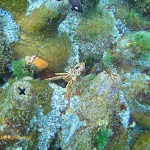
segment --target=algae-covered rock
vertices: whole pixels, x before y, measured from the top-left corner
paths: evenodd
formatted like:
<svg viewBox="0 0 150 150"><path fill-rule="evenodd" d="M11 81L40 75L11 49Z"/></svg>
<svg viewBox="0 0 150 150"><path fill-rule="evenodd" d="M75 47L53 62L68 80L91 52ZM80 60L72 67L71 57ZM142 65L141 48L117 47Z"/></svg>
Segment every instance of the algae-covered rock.
<svg viewBox="0 0 150 150"><path fill-rule="evenodd" d="M119 75L115 74L112 72L109 73L103 72L94 77L89 75L89 76L82 79L78 82L74 84L72 92L72 96L70 100L70 104L66 111L65 115L66 113L68 115L67 119L64 120L65 124L63 124L62 131L62 136L61 147L65 149L86 149L84 150L94 149L93 138L93 137L102 126L105 127L110 123L111 124L112 115L115 110L118 112L118 108L119 102L117 98L117 93L119 89L120 79ZM81 95L79 96L73 96L75 95ZM66 118L65 116L63 117Z"/></svg>
<svg viewBox="0 0 150 150"><path fill-rule="evenodd" d="M9 63L10 65L11 61L12 63L13 57L11 49L7 43L6 44L4 39L3 41L3 37L0 41L0 67L1 65L0 70L0 74L4 74L6 71Z"/></svg>
<svg viewBox="0 0 150 150"><path fill-rule="evenodd" d="M143 0L145 1L139 0L130 0L129 2L132 6L133 7L137 9L140 13L144 14L149 15L150 11L150 1L148 0Z"/></svg>
<svg viewBox="0 0 150 150"><path fill-rule="evenodd" d="M6 40L6 38L3 32L3 30L1 24L3 24L3 21L2 23L0 19L0 74L4 74L6 71L9 63L10 64L12 62L13 58L12 51L9 45Z"/></svg>
<svg viewBox="0 0 150 150"><path fill-rule="evenodd" d="M121 124L120 119L116 111L114 111L112 119L112 122L110 123L110 127L113 133L113 134L109 139L108 143L105 148L107 150L125 150L129 149L128 136L129 136L128 134L128 130L124 128Z"/></svg>
<svg viewBox="0 0 150 150"><path fill-rule="evenodd" d="M52 11L48 8L44 6L41 6L41 7L34 10L32 12L29 16L22 17L18 22L21 28L21 31L28 34L44 36L49 35L56 33L58 25L60 24L63 19L64 19L65 15L61 15L56 13Z"/></svg>
<svg viewBox="0 0 150 150"><path fill-rule="evenodd" d="M1 139L0 144L1 148L5 149L7 147L11 147L12 145L13 149L17 143L20 142L25 146L22 147L37 147L38 129L36 132L36 136L35 134L35 130L31 125L31 120L35 117L37 116L37 112L39 108L42 109L44 114L46 114L51 111L50 103L51 93L52 95L52 90L49 86L47 81L34 80L30 77L26 77L26 78L17 81L13 80L8 82L9 84L3 89L1 94L0 97L1 104L0 109L0 114L1 118L0 121L0 125L1 131L0 129Z"/></svg>
<svg viewBox="0 0 150 150"><path fill-rule="evenodd" d="M132 113L132 114L134 118L136 123L140 126L148 128L150 127L150 117L149 113L139 112L136 111Z"/></svg>
<svg viewBox="0 0 150 150"><path fill-rule="evenodd" d="M14 54L17 59L26 57L24 56L29 56L36 55L41 58L47 61L48 63L48 69L50 70L59 72L60 69L61 71L67 62L67 59L69 54L70 42L68 37L66 36L68 35L63 35L59 37L58 36L54 36L50 38L46 38L42 39L41 37L30 36L26 34L27 35L21 35L20 42L19 40L18 44L13 47Z"/></svg>
<svg viewBox="0 0 150 150"><path fill-rule="evenodd" d="M149 150L150 146L150 133L148 130L148 132L141 134L142 135L138 138L140 139L136 139L138 140L134 143L133 150Z"/></svg>
<svg viewBox="0 0 150 150"><path fill-rule="evenodd" d="M120 81L120 77L117 75L111 72L110 75L105 72L101 72L103 73L98 74L92 82L90 82L90 84L84 91L81 95L81 104L79 109L81 118L87 119L89 124L92 125L96 126L100 126L104 124L105 124L106 126L109 121L109 114L111 117L112 109L109 109L113 103L113 101L115 101L117 97L117 92L119 87ZM88 113L88 117L87 115Z"/></svg>
<svg viewBox="0 0 150 150"><path fill-rule="evenodd" d="M95 42L97 40L101 40L103 42L111 35L113 34L115 30L114 25L115 27L114 19L108 11L104 8L103 4L100 4L99 9L93 11L79 23L77 30L77 36L79 39L80 40L84 42ZM99 10L100 8L100 11L97 10Z"/></svg>
<svg viewBox="0 0 150 150"><path fill-rule="evenodd" d="M126 24L127 27L132 30L148 30L150 25L149 19L143 16L138 12L137 11L136 9L138 8L136 7L131 8L129 4L127 3L129 2L123 1L122 5L119 1L117 4L116 10L116 17L122 20L123 23ZM118 3L121 4L119 6L118 4Z"/></svg>
<svg viewBox="0 0 150 150"><path fill-rule="evenodd" d="M122 85L122 89L127 92L126 93L125 96L128 101L128 102L131 106L131 109L134 111L138 110L139 111L144 112L149 110L149 104L150 106L149 100L150 94L149 87L149 83L150 77L145 74L136 73L134 74L126 74L124 77L124 84Z"/></svg>
<svg viewBox="0 0 150 150"><path fill-rule="evenodd" d="M7 0L1 0L0 3L0 7L6 10L9 10L15 18L17 20L21 18L23 16L25 16L26 10L28 6L28 1L26 0L12 0L14 1L10 0L5 1Z"/></svg>
<svg viewBox="0 0 150 150"><path fill-rule="evenodd" d="M116 47L115 46L112 52L111 50L111 53L113 57L113 63L116 67L121 69L122 70L126 71L126 70L130 71L134 68L139 69L137 70L144 71L145 69L149 69L150 45L150 33L146 31L138 31L140 32L133 33L126 35L119 40Z"/></svg>
<svg viewBox="0 0 150 150"><path fill-rule="evenodd" d="M99 0L81 0L81 2L83 5L84 7L85 5L84 12L86 13L90 13L92 9L96 9L96 7L99 2Z"/></svg>
<svg viewBox="0 0 150 150"><path fill-rule="evenodd" d="M14 53L15 58L18 59L28 56L36 55L38 52L38 56L48 61L49 69L55 71L63 68L63 67L67 62L69 51L70 46L69 42L69 38L65 35L58 37L56 34L58 25L62 22L66 15L62 15L58 13L56 13L52 11L47 7L43 5L40 7L33 10L29 16L26 16L25 11L26 1L22 2L23 1L18 1L18 5L17 6L17 1L14 1L14 6L9 6L13 4L9 1L5 3L1 1L1 5L4 4L7 9L14 15L16 20L19 25L20 29L20 39L18 43L12 44L12 48ZM19 11L23 9L23 13Z"/></svg>

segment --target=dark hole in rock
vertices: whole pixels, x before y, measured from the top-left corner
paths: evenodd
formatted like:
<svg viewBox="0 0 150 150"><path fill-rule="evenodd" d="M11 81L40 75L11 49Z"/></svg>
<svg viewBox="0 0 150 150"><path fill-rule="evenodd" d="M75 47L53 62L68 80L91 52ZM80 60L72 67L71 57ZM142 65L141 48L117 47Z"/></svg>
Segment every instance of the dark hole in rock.
<svg viewBox="0 0 150 150"><path fill-rule="evenodd" d="M22 94L25 95L25 88L21 89L19 86L18 88L20 92L19 93L21 96Z"/></svg>
<svg viewBox="0 0 150 150"><path fill-rule="evenodd" d="M5 82L1 76L0 78L0 84L2 87L5 83Z"/></svg>

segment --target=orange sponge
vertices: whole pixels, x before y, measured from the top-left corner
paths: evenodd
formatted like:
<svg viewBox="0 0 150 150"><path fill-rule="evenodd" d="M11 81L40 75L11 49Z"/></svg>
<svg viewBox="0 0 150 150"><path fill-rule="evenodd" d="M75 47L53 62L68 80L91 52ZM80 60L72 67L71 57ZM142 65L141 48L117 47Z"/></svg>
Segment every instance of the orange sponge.
<svg viewBox="0 0 150 150"><path fill-rule="evenodd" d="M47 61L46 61L43 59L37 57L33 62L33 63L35 66L36 67L40 70L42 70L48 67L48 65Z"/></svg>

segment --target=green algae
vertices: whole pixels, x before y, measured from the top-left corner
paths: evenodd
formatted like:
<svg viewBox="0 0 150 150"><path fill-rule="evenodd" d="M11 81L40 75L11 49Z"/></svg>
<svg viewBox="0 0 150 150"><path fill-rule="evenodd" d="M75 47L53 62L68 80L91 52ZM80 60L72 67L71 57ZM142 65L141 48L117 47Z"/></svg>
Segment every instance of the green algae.
<svg viewBox="0 0 150 150"><path fill-rule="evenodd" d="M140 126L148 128L150 127L150 115L148 113L140 112L133 112L132 114L134 118L136 123Z"/></svg>
<svg viewBox="0 0 150 150"><path fill-rule="evenodd" d="M129 29L134 30L139 30L143 29L148 30L150 25L149 19L143 16L134 9L136 8L131 8L128 3L124 2L124 3L121 4L122 3L118 3L120 4L117 8L116 10L116 14L117 18L120 18L126 25Z"/></svg>
<svg viewBox="0 0 150 150"><path fill-rule="evenodd" d="M150 132L148 132L141 134L141 136L139 138L139 140L138 138L134 145L133 148L133 150L148 150L150 146Z"/></svg>
<svg viewBox="0 0 150 150"><path fill-rule="evenodd" d="M109 68L112 66L113 62L113 56L108 50L108 52L103 54L103 56L102 60L105 66Z"/></svg>
<svg viewBox="0 0 150 150"><path fill-rule="evenodd" d="M94 139L95 144L98 149L99 150L103 150L109 141L110 136L112 135L112 131L110 129L104 128L100 128L100 129L97 133Z"/></svg>
<svg viewBox="0 0 150 150"><path fill-rule="evenodd" d="M70 41L67 35L65 34L63 34L59 37L56 35L49 38L43 38L39 36L30 36L26 34L22 35L21 34L21 38L19 42L15 45L13 47L14 54L17 59L24 58L25 56L29 56L36 55L41 58L47 61L48 63L48 69L52 71L58 72L63 70L64 67L67 63L67 59L70 53Z"/></svg>
<svg viewBox="0 0 150 150"><path fill-rule="evenodd" d="M13 61L12 64L11 68L12 66L13 75L19 79L23 78L24 77L29 75L29 72L26 67L26 63L24 59L19 59L21 60Z"/></svg>
<svg viewBox="0 0 150 150"><path fill-rule="evenodd" d="M30 127L30 121L33 117L37 115L37 109L40 108L43 110L43 114L46 114L51 111L50 103L50 99L53 91L49 86L49 81L34 80L30 79L31 80L27 80L21 79L23 80L15 81L14 79L10 79L9 81L9 85L8 85L1 91L0 98L1 103L0 110L0 121L2 129L0 133L0 134L4 135L6 134L14 136L18 136L22 137L23 136L30 140L23 141L25 140L21 141L26 145L23 146L27 146L29 150L31 147L36 149L36 148L38 141L38 132L33 131ZM0 146L6 148L15 148L11 146L15 143L16 143L16 140L9 141L3 142L3 140L0 141ZM17 90L19 86L21 88L25 87L25 93L26 94L21 96L21 94L17 96L16 92L15 92L17 87ZM26 89L29 88L32 95L31 97L29 93L29 92L30 91ZM28 97L24 96L26 95L29 94L29 96ZM28 133L27 130L31 130ZM20 141L19 138L18 141Z"/></svg>
<svg viewBox="0 0 150 150"><path fill-rule="evenodd" d="M138 31L140 32L136 32L136 33L131 35L130 38L130 46L132 51L138 55L136 56L141 56L146 59L150 59L150 33L145 31Z"/></svg>
<svg viewBox="0 0 150 150"><path fill-rule="evenodd" d="M26 0L12 0L14 1L10 0L1 0L0 3L0 7L7 10L11 12L15 18L17 20L23 16L25 16L26 10L28 6L28 1Z"/></svg>
<svg viewBox="0 0 150 150"><path fill-rule="evenodd" d="M142 14L149 16L150 10L150 0L131 0L130 2L129 0L130 7L136 8L136 10Z"/></svg>
<svg viewBox="0 0 150 150"><path fill-rule="evenodd" d="M81 2L84 6L84 10L85 16L88 12L89 13L94 9L96 9L97 4L98 6L99 0L81 0Z"/></svg>
<svg viewBox="0 0 150 150"><path fill-rule="evenodd" d="M51 99L50 101L53 91L49 86L49 81L36 79L37 80L32 80L28 81L32 84L34 91L34 92L37 98L37 104L38 106L42 106L43 111L43 115L44 113L45 115L49 112L51 111L51 107L50 103L51 105Z"/></svg>
<svg viewBox="0 0 150 150"><path fill-rule="evenodd" d="M100 7L100 13L99 10L94 11L89 15L85 18L82 19L79 24L77 30L77 35L79 39L79 40L87 42L93 42L97 40L98 39L102 40L106 38L111 34L113 33L114 29L114 20L112 16L103 8L102 10L101 7L103 7L104 6L98 6Z"/></svg>
<svg viewBox="0 0 150 150"><path fill-rule="evenodd" d="M26 17L22 17L18 22L21 27L21 31L25 33L30 34L37 36L39 35L42 36L49 36L56 33L57 29L58 26L61 21L59 20L63 20L64 16L56 13L52 11L48 8L44 6L40 6L42 7L36 9L32 11L30 15Z"/></svg>

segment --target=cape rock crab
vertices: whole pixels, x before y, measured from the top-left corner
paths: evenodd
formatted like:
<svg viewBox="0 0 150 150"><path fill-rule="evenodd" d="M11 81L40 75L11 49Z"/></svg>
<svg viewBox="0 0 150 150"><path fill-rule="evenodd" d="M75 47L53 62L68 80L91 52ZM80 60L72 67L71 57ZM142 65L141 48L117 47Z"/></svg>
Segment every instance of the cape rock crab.
<svg viewBox="0 0 150 150"><path fill-rule="evenodd" d="M85 63L83 62L81 63L79 63L77 64L66 73L55 73L56 77L52 77L44 80L48 80L52 81L62 79L67 82L66 89L65 98L68 99L69 99L71 91L72 91L72 84L77 81L78 81L80 77L82 72L85 71Z"/></svg>

